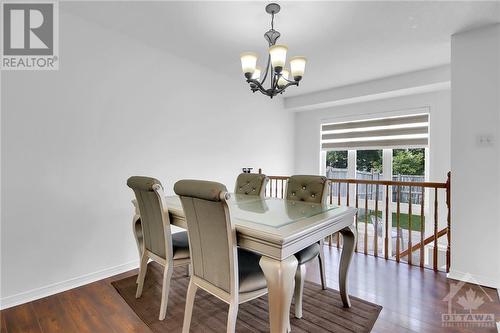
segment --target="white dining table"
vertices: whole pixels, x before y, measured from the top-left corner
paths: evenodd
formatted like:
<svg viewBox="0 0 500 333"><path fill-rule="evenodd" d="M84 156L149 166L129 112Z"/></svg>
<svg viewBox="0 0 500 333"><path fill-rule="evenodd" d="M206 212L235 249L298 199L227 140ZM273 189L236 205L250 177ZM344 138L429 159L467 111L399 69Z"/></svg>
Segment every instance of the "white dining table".
<svg viewBox="0 0 500 333"><path fill-rule="evenodd" d="M260 264L267 281L268 291L270 328L271 332L288 332L290 323L289 316L294 287L294 279L298 263L294 254L310 245L320 241L326 237L340 231L343 237L343 244L339 270L339 289L344 307L350 307L350 302L347 290L348 273L357 235L357 231L353 225L356 212L355 208L327 204L325 205L275 198L261 198L256 196L240 195L232 195L228 202L231 220L236 229L238 246L261 255ZM165 201L168 208L171 224L187 229L185 215L179 197L175 196L168 196ZM136 210L133 222L135 230L140 227L140 214L136 205Z"/></svg>

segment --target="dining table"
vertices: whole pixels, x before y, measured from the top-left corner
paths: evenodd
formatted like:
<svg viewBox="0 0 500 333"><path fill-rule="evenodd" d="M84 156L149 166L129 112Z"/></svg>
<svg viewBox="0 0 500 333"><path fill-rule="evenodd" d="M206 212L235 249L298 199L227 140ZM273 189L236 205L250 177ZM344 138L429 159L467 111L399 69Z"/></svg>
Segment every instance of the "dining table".
<svg viewBox="0 0 500 333"><path fill-rule="evenodd" d="M294 288L294 279L298 264L294 254L316 242L322 242L326 237L338 232L342 235L342 251L339 266L339 290L344 307L351 307L348 292L348 276L349 268L356 242L357 231L354 225L355 208L330 204L322 204L277 198L232 194L228 202L231 221L234 225L236 230L238 247L255 252L261 256L260 265L267 281L268 293L270 331L280 333L290 331L290 309ZM171 224L186 229L187 225L182 205L179 196L165 196L165 202L167 206ZM139 251L143 248L137 236L140 229L140 214L137 204L134 199L135 211L133 219L133 226Z"/></svg>

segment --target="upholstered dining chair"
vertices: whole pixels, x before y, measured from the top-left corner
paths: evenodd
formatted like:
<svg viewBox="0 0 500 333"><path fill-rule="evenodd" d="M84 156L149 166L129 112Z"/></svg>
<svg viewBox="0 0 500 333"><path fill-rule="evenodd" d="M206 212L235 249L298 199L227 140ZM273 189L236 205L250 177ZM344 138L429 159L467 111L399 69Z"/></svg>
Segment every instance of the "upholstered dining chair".
<svg viewBox="0 0 500 333"><path fill-rule="evenodd" d="M267 283L259 264L260 256L249 251L237 248L236 235L235 229L231 222L228 205L226 201L229 197L226 187L222 184L214 182L191 180L180 180L174 186L174 191L180 198L185 213L189 236L190 249L193 268L187 292L185 313L182 332L189 332L196 291L200 288L229 304L229 308L227 324L227 332L235 332L238 309L239 304L259 297L267 293Z"/></svg>
<svg viewBox="0 0 500 333"><path fill-rule="evenodd" d="M237 178L235 185L234 193L239 194L257 196L264 197L267 184L269 180L267 176L263 174L247 173L241 173Z"/></svg>
<svg viewBox="0 0 500 333"><path fill-rule="evenodd" d="M327 204L328 188L328 182L327 177L310 175L295 175L290 177L287 182L286 195L286 200L302 201L323 204ZM304 282L306 273L306 269L305 264L318 257L322 288L326 290L326 282L324 264L323 239L319 242L311 245L295 254L295 256L298 261L298 266L295 278L295 289L294 293L295 305L295 318L302 318L302 303Z"/></svg>
<svg viewBox="0 0 500 333"><path fill-rule="evenodd" d="M163 320L166 315L168 300L170 281L174 267L183 266L188 266L190 261L187 230L172 234L171 231L168 210L164 201L165 197L161 183L155 178L136 176L128 178L127 185L134 191L140 215L140 222L142 230L140 231L141 237L138 242L142 248L140 251L141 255L136 298L141 296L147 269L148 260L150 259L158 263L164 267L164 271L162 287L162 293L159 319ZM138 227L137 223L134 227Z"/></svg>

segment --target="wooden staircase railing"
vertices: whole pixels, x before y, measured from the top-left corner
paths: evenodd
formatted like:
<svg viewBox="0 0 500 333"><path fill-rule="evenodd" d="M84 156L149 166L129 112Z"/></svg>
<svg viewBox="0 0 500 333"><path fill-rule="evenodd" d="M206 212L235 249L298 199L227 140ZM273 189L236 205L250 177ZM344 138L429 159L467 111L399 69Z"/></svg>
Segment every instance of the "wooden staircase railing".
<svg viewBox="0 0 500 333"><path fill-rule="evenodd" d="M382 255L385 259L392 259L400 262L406 260L407 264L423 267L430 267L437 271L443 266L448 273L450 265L451 217L451 174L449 171L446 182L414 182L383 180L349 179L329 179L329 203L333 204L351 206L354 200L354 207L358 209L354 222L360 236L357 241L355 251L376 256ZM284 198L288 176L269 176L270 180L266 189L266 196ZM446 203L446 220L439 221L439 212L443 207L439 205L439 198L441 191L445 191ZM328 245L341 247L341 238L339 233L328 237ZM425 215L433 217L432 233L426 237L425 222ZM439 245L444 246L446 243L446 259L444 263L439 263L438 254ZM425 261L425 246L433 244L432 255L432 263ZM393 243L391 239L395 236L395 255L389 253ZM401 202L402 188L407 194L407 202ZM401 227L401 218L405 213L407 217L406 226ZM395 213L395 225L389 226L390 216ZM369 224L373 224L373 238L369 236ZM417 250L419 259L417 264L412 261ZM394 190L396 197L395 203L390 196ZM407 232L407 241L404 245L402 240ZM413 233L417 234L416 245L413 238ZM439 241L441 237L446 237L446 241ZM364 211L363 222L359 219ZM429 204L429 210L425 207L427 200ZM421 226L416 231L417 221ZM360 239L363 243L361 248L358 243ZM394 226L396 234L392 235ZM418 214L420 219L414 220ZM383 240L379 245L379 238ZM384 234L379 235L382 229Z"/></svg>

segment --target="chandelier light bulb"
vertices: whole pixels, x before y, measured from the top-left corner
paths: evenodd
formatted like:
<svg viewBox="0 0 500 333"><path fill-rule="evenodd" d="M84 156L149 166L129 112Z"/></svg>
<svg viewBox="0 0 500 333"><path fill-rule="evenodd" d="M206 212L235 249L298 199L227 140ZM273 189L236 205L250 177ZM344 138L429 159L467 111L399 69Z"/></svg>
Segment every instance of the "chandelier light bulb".
<svg viewBox="0 0 500 333"><path fill-rule="evenodd" d="M306 58L302 56L295 56L297 57L292 57L290 60L290 64L291 74L295 82L296 80L297 82L301 80L304 74L306 62L307 62Z"/></svg>
<svg viewBox="0 0 500 333"><path fill-rule="evenodd" d="M287 69L283 69L277 83L278 85L278 87L282 88L288 84L288 81L285 80L287 80L289 76L289 72Z"/></svg>
<svg viewBox="0 0 500 333"><path fill-rule="evenodd" d="M261 73L261 69L260 67L256 67L251 77L251 78L255 80L259 80L260 78Z"/></svg>
<svg viewBox="0 0 500 333"><path fill-rule="evenodd" d="M269 48L269 52L271 59L271 63L276 73L280 73L281 71L284 67L286 60L286 56L288 49L288 47L284 45L274 45Z"/></svg>
<svg viewBox="0 0 500 333"><path fill-rule="evenodd" d="M252 77L252 75L256 69L257 58L257 54L252 52L245 52L240 55L242 70L246 78L248 79Z"/></svg>

